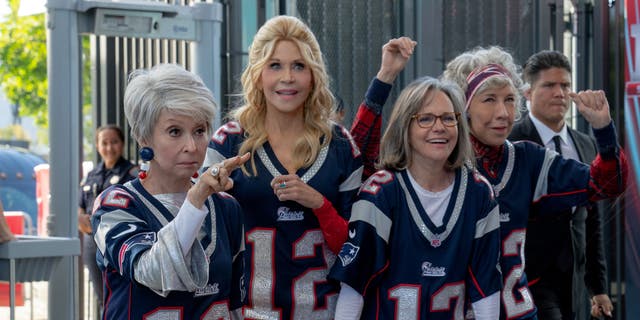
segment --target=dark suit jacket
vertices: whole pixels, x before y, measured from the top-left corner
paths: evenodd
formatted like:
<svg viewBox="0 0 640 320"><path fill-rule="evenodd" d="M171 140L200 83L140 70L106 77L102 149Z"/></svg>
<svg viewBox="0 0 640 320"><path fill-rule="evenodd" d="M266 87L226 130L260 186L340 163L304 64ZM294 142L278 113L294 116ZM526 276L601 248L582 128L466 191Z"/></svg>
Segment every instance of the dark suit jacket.
<svg viewBox="0 0 640 320"><path fill-rule="evenodd" d="M551 217L540 217L534 213L530 216L527 231L525 246L525 271L530 282L538 278L543 279L551 273L565 273L566 277L572 279L572 293L564 292L558 294L567 295L572 294L573 311L576 315L576 319L587 319L588 296L606 293L606 266L602 238L602 220L597 204L588 207L579 207L572 217L570 211ZM568 128L569 132L581 161L588 164L595 158L597 151L594 139L584 133ZM541 138L529 116L525 115L515 126L509 137L510 141L528 140L543 145ZM532 291L536 289L534 284ZM554 274L554 278L559 278Z"/></svg>

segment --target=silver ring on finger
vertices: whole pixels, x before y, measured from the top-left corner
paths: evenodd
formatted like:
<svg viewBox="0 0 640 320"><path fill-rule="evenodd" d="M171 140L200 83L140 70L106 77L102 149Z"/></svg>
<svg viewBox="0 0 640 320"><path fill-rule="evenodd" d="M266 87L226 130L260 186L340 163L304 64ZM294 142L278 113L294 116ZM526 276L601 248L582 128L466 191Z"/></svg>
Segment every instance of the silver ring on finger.
<svg viewBox="0 0 640 320"><path fill-rule="evenodd" d="M212 168L211 166L210 172L211 174L214 178L218 178L220 171L220 167L218 166L213 166Z"/></svg>
<svg viewBox="0 0 640 320"><path fill-rule="evenodd" d="M286 181L282 181L279 185L279 188L282 189L283 189L287 187Z"/></svg>

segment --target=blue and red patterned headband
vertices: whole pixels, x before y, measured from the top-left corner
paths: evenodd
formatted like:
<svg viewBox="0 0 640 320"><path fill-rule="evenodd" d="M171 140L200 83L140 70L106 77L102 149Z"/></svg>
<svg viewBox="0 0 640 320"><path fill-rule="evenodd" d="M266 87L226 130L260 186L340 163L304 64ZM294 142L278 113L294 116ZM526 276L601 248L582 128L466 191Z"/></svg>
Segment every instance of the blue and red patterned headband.
<svg viewBox="0 0 640 320"><path fill-rule="evenodd" d="M467 111L469 107L471 99L476 93L479 87L489 79L497 76L506 78L510 80L509 72L505 68L500 65L496 64L487 64L489 65L482 66L475 69L467 76L466 81L468 85L465 93L466 103L465 107L465 111Z"/></svg>

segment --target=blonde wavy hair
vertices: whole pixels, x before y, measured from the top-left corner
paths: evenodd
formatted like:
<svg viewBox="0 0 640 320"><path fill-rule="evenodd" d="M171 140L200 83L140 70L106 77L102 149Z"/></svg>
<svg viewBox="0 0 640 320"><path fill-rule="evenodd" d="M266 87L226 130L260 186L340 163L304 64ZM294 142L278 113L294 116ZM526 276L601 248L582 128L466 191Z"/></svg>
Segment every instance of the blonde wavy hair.
<svg viewBox="0 0 640 320"><path fill-rule="evenodd" d="M331 125L329 118L334 99L329 87L329 80L321 50L315 36L306 24L294 17L288 16L277 16L267 21L257 32L249 49L249 61L241 77L243 92L243 105L232 111L231 116L239 122L245 133L246 138L239 150L239 155L248 152L252 154L269 139L264 125L266 116L266 100L260 85L262 71L271 57L278 42L285 40L295 43L299 50L306 65L310 67L312 75L312 89L305 102L303 114L305 125L304 133L297 139L294 145L294 162L296 170L300 168L310 166L316 159L321 149L331 141L332 136ZM253 175L258 175L252 155L251 167ZM245 174L250 175L246 167L242 167Z"/></svg>

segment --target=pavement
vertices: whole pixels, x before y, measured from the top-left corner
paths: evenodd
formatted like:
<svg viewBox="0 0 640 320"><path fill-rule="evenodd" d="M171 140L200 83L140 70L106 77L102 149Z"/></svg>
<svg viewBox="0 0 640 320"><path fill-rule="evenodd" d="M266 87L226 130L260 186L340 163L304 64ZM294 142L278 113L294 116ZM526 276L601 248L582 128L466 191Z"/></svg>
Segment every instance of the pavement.
<svg viewBox="0 0 640 320"><path fill-rule="evenodd" d="M15 306L15 320L48 320L48 282L33 282L23 284L24 300L24 306ZM7 305L0 307L0 319L5 319L10 320L10 309Z"/></svg>
<svg viewBox="0 0 640 320"><path fill-rule="evenodd" d="M24 305L15 307L15 320L48 320L48 282L43 282L23 283L24 301ZM96 310L89 310L89 295L85 289L84 300L84 309L85 320L92 320L98 318L93 314ZM10 320L10 308L7 306L0 306L0 320ZM88 279L88 271L85 267L85 275L84 279ZM84 286L88 288L88 281Z"/></svg>

